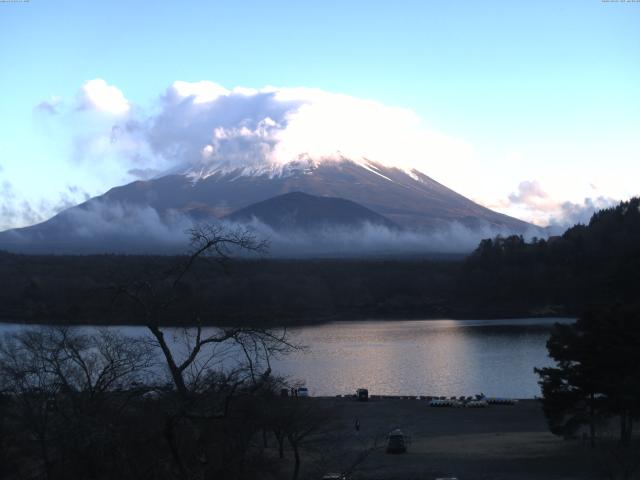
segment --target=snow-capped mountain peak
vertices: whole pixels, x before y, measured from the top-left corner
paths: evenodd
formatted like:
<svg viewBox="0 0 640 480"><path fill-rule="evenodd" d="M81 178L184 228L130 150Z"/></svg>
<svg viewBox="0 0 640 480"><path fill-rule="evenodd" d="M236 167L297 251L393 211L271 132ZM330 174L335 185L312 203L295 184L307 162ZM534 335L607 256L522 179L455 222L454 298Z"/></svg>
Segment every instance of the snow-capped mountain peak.
<svg viewBox="0 0 640 480"><path fill-rule="evenodd" d="M204 162L184 168L180 173L188 178L194 183L216 175L234 175L238 177L266 177L270 178L283 177L288 177L300 172L304 173L308 173L314 170L319 163L304 153L294 160L284 163L267 161L256 163L251 163L241 166L222 160Z"/></svg>
<svg viewBox="0 0 640 480"><path fill-rule="evenodd" d="M229 162L219 161L204 162L179 169L175 169L172 173L176 173L186 176L193 184L216 175L224 176L231 175L235 177L265 177L270 179L277 178L285 178L293 176L310 174L320 166L330 164L334 167L340 168L341 165L350 164L359 166L376 175L388 181L394 181L382 172L388 168L401 171L417 181L423 181L424 174L415 169L406 170L395 167L386 167L379 163L364 157L353 159L347 158L338 152L335 155L317 158L313 158L307 154L301 154L295 159L285 163L272 161L267 161L239 166Z"/></svg>

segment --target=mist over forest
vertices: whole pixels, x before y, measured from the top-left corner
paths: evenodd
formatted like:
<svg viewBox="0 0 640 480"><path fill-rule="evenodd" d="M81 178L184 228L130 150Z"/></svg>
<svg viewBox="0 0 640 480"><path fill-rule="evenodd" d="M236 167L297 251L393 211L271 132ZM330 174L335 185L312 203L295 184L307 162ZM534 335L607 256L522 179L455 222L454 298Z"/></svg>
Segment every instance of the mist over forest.
<svg viewBox="0 0 640 480"><path fill-rule="evenodd" d="M202 259L180 293L182 300L208 324L251 323L285 324L359 318L450 318L578 315L589 303L636 302L635 287L640 269L640 225L639 198L594 214L588 225L575 225L561 236L528 241L522 236L497 237L482 240L470 255L449 254L388 257L373 255L362 259L352 258L276 259L254 251L254 258L227 260L224 264ZM2 283L0 291L1 318L14 321L78 323L136 323L140 321L128 305L113 301L113 288L140 280L162 284L169 271L185 259L179 256L94 255L82 256L37 256L2 253L0 264ZM183 320L178 312L166 311L162 322L179 325Z"/></svg>

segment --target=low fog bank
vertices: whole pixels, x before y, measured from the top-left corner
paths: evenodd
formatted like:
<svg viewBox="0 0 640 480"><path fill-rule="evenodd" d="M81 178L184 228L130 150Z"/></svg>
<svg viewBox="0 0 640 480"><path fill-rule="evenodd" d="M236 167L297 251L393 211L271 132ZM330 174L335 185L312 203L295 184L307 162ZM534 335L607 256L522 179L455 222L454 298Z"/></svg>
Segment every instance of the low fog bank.
<svg viewBox="0 0 640 480"><path fill-rule="evenodd" d="M353 257L376 256L416 256L429 253L466 254L474 250L483 238L492 238L498 235L509 235L511 232L486 225L482 228L473 229L456 222L429 232L392 229L382 225L363 223L356 227L327 226L307 231L276 231L255 219L246 226L260 238L266 239L269 243L269 252L271 256L283 258L310 257ZM227 224L229 228L237 228L238 224ZM539 235L539 232L532 232L532 236Z"/></svg>
<svg viewBox="0 0 640 480"><path fill-rule="evenodd" d="M471 252L483 238L492 238L498 235L508 235L512 232L489 225L478 228L471 228L455 222L429 232L391 229L384 226L365 223L355 226L326 225L308 230L276 230L255 219L247 223L234 223L213 218L197 222L184 213L174 211L161 215L154 208L90 201L78 208L70 209L39 225L29 228L0 232L0 249L18 253L59 254L101 254L105 253L132 254L178 254L188 252L190 245L190 230L203 223L218 224L231 231L247 230L257 238L268 242L268 251L262 255L279 258L320 257L407 256L435 253L464 254ZM541 230L532 230L526 237L541 236ZM231 252L235 255L254 256L258 254L243 252Z"/></svg>
<svg viewBox="0 0 640 480"><path fill-rule="evenodd" d="M98 200L92 200L77 207L66 210L47 221L31 227L0 232L0 249L18 253L63 254L127 253L136 254L171 254L185 251L189 244L188 230L193 227L193 221L176 211L162 216L152 207L144 207Z"/></svg>

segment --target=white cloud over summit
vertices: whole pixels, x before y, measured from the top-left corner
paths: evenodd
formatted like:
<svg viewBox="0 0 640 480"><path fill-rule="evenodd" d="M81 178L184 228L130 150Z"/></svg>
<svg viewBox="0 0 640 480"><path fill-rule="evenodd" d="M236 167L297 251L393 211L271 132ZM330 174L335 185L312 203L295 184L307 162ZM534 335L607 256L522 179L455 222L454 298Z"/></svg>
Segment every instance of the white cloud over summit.
<svg viewBox="0 0 640 480"><path fill-rule="evenodd" d="M175 81L171 88L178 98L182 98L191 97L194 104L206 103L214 101L221 96L229 95L229 90L211 81L188 82L182 81Z"/></svg>
<svg viewBox="0 0 640 480"><path fill-rule="evenodd" d="M123 91L99 77L83 84L73 102L56 97L42 103L35 109L51 115L54 122L63 123L71 139L73 158L91 170L92 177L103 179L103 190L135 179L146 179L167 173L189 173L195 176L204 176L216 171L241 169L248 174L258 172L278 173L291 161L319 162L342 157L358 162L366 159L407 170L416 169L499 211L542 225L563 224L583 217L581 213L608 206L613 200L600 192L580 203L578 191L565 195L562 186L546 190L536 181L524 181L508 196L508 183L496 190L492 184L507 173L514 175L518 171L511 166L525 161L520 157L503 164L503 171L484 170L474 147L462 139L429 127L413 110L313 88L287 88L268 86L259 89L242 87L227 88L212 81L174 81L149 105L139 105L127 99ZM478 198L477 191L483 191L483 198ZM542 179L549 187L548 176Z"/></svg>
<svg viewBox="0 0 640 480"><path fill-rule="evenodd" d="M118 88L101 79L94 79L84 84L78 96L76 109L93 111L114 117L107 131L104 121L96 121L92 136L83 135L88 154L95 158L102 152L104 156L124 158L133 163L127 170L132 172L169 170L176 169L206 171L221 169L275 170L303 156L318 161L327 158L341 156L357 161L365 158L399 168L426 170L432 165L471 157L471 147L463 141L426 127L415 113L408 109L388 106L378 102L307 88L282 88L269 86L259 89L239 87L229 89L210 81L191 82L175 81L144 114L142 108L132 109L130 103Z"/></svg>

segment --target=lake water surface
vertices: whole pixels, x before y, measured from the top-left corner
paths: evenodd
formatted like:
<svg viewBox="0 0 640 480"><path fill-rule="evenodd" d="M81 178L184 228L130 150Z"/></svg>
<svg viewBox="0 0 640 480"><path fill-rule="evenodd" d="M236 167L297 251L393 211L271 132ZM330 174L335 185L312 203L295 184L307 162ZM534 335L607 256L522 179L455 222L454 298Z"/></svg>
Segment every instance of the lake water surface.
<svg viewBox="0 0 640 480"><path fill-rule="evenodd" d="M482 392L489 396L532 398L541 394L533 368L552 365L552 360L547 356L546 342L554 322L571 323L573 319L548 318L544 319L483 320L352 321L294 328L289 330L295 342L305 345L306 349L275 360L272 365L275 373L305 382L312 395L331 395L353 393L357 387L367 387L371 394L452 396L471 395ZM147 335L145 327L111 327L120 329L127 335ZM0 333L26 327L14 324L0 324Z"/></svg>
<svg viewBox="0 0 640 480"><path fill-rule="evenodd" d="M291 332L295 339L309 347L305 353L296 353L274 364L278 372L306 381L312 395L327 395L353 393L358 386L367 387L372 394L449 396L470 395L482 392L489 396L506 396L520 398L532 398L541 394L533 368L553 365L547 354L546 342L554 322L571 323L573 319L544 319L389 321L365 321L343 322L293 329Z"/></svg>

